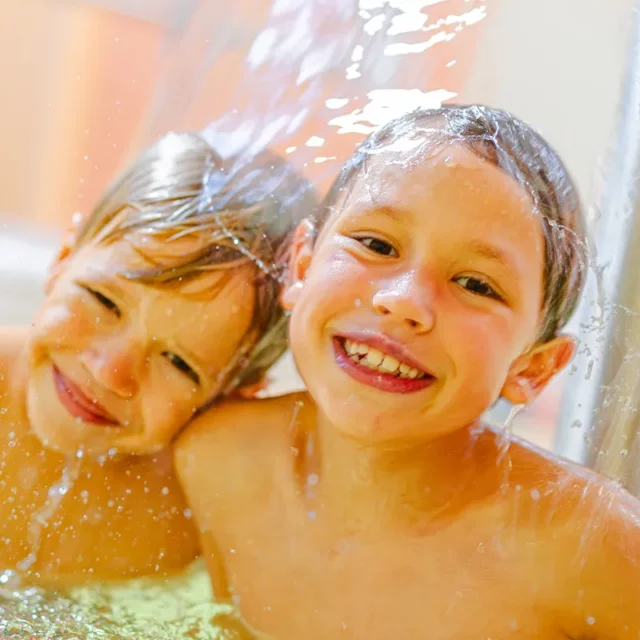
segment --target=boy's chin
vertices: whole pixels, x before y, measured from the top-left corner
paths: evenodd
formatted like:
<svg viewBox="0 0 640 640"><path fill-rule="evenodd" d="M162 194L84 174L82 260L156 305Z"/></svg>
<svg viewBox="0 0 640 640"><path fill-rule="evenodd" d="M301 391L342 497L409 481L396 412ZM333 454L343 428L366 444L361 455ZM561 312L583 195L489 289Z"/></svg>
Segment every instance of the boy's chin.
<svg viewBox="0 0 640 640"><path fill-rule="evenodd" d="M38 439L44 448L69 457L80 457L79 452L83 455L98 457L102 455L106 455L113 446L113 435L106 432L100 433L95 427L76 421L70 416L66 416L63 409L56 406L56 399L50 396L39 382L43 376L33 375L30 381L27 391L27 415L31 431Z"/></svg>
<svg viewBox="0 0 640 640"><path fill-rule="evenodd" d="M430 431L424 420L417 417L403 416L390 417L374 412L369 413L357 412L351 416L337 409L327 416L333 427L340 435L364 447L376 447L381 449L417 445L436 439L444 434Z"/></svg>

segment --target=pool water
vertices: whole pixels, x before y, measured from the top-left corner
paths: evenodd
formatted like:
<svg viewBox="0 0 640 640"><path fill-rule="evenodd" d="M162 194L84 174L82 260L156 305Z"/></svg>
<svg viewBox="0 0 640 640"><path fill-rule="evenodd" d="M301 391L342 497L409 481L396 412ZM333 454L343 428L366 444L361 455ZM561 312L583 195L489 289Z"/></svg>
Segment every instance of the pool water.
<svg viewBox="0 0 640 640"><path fill-rule="evenodd" d="M167 580L140 579L118 584L95 585L58 592L13 586L5 573L0 581L7 583L0 586L0 638L11 638L47 640L175 640L180 637L195 640L242 640L256 637L246 631L236 617L231 606L213 603L210 584L203 563L197 561L182 574Z"/></svg>

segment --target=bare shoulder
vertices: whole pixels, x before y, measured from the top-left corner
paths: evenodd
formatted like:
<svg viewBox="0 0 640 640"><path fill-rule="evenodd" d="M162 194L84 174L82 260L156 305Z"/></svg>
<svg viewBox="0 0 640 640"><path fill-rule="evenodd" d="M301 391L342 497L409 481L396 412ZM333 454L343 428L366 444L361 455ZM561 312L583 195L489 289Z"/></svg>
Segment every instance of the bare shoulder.
<svg viewBox="0 0 640 640"><path fill-rule="evenodd" d="M595 637L640 638L640 506L640 502L616 482L583 466L559 457L514 437L510 443L511 469L510 488L514 496L518 493L518 516L525 527L535 523L539 547L547 550L547 561L540 564L546 574L555 576L548 596L555 599L555 612L569 637Z"/></svg>
<svg viewBox="0 0 640 640"><path fill-rule="evenodd" d="M214 482L223 484L226 491L260 489L288 448L287 440L288 430L302 406L309 404L305 400L306 394L297 393L273 398L249 400L234 399L225 401L209 409L189 424L174 444L174 459L177 472L188 494L191 487L198 488Z"/></svg>
<svg viewBox="0 0 640 640"><path fill-rule="evenodd" d="M553 545L562 561L562 580L558 580L558 614L563 619L571 637L581 637L633 639L640 637L640 523L640 502L616 482L589 469L562 460L556 462L559 471L555 485L552 516L553 528ZM577 602L574 598L576 593L581 595Z"/></svg>
<svg viewBox="0 0 640 640"><path fill-rule="evenodd" d="M264 445L283 435L283 429L295 416L305 402L306 394L296 393L273 398L248 400L242 399L226 400L212 407L192 421L181 434L175 444L175 456L179 458L189 452L195 453L203 448L234 448L238 447L247 453L257 448L262 452Z"/></svg>
<svg viewBox="0 0 640 640"><path fill-rule="evenodd" d="M619 513L639 513L640 503L615 481L585 466L561 457L515 437L511 449L514 455L513 466L516 471L516 479L532 484L538 483L549 492L553 491L563 498L567 505L584 505L588 507L589 517L601 510L612 515Z"/></svg>
<svg viewBox="0 0 640 640"><path fill-rule="evenodd" d="M27 329L23 327L0 327L0 389L5 389L9 380L22 356L27 340Z"/></svg>
<svg viewBox="0 0 640 640"><path fill-rule="evenodd" d="M613 526L620 526L626 521L629 528L637 527L640 522L640 502L614 481L584 466L563 458L515 436L510 436L507 447L501 440L502 435L488 428L479 440L479 446L489 461L493 457L485 452L490 450L501 451L496 456L508 458L508 484L512 493L531 498L540 519L553 528L565 527L573 531L581 530L582 523L593 522L596 516L603 526L606 522Z"/></svg>
<svg viewBox="0 0 640 640"><path fill-rule="evenodd" d="M0 359L8 359L12 360L19 356L22 352L26 343L28 330L27 327L17 326L9 326L7 327L0 327Z"/></svg>

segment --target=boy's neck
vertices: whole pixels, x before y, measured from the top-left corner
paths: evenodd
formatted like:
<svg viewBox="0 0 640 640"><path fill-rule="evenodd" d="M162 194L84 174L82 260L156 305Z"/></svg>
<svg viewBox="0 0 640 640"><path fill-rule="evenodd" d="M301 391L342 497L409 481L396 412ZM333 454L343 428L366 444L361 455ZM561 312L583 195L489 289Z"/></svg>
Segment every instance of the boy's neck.
<svg viewBox="0 0 640 640"><path fill-rule="evenodd" d="M315 427L304 434L305 443L301 450L299 476L310 511L315 517L332 519L337 526L351 533L381 529L413 528L433 521L446 514L455 512L479 497L474 486L477 472L485 474L486 469L495 466L495 457L483 446L475 446L482 429L476 424L462 428L451 434L431 441L407 445L364 445L341 434L318 409ZM500 474L497 468L489 474L498 478ZM492 460L487 466L487 453Z"/></svg>

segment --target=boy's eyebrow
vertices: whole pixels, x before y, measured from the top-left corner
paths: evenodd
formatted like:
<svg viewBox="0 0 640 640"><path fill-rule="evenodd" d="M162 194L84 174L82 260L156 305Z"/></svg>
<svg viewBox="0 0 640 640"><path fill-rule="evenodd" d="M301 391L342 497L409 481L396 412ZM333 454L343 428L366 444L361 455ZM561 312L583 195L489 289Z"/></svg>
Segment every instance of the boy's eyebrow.
<svg viewBox="0 0 640 640"><path fill-rule="evenodd" d="M370 207L363 208L360 212L361 215L374 214L379 214L387 216L397 222L405 221L409 218L413 217L413 213L409 210L400 208L396 206L373 202Z"/></svg>
<svg viewBox="0 0 640 640"><path fill-rule="evenodd" d="M508 269L516 275L518 275L518 271L513 262L506 253L500 250L496 247L483 242L479 240L474 240L469 246L470 251L479 257L488 259L499 263Z"/></svg>

